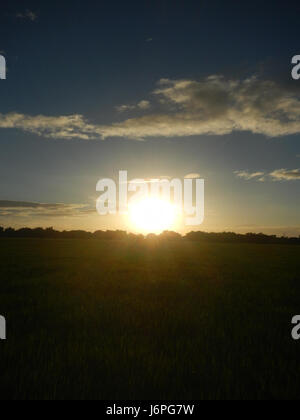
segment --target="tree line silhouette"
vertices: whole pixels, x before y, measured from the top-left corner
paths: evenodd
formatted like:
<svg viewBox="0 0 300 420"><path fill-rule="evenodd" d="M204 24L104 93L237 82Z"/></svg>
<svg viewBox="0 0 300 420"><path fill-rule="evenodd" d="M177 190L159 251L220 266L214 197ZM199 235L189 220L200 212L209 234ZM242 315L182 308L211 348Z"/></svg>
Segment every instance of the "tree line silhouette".
<svg viewBox="0 0 300 420"><path fill-rule="evenodd" d="M261 233L255 233L239 234L232 232L213 233L197 231L190 232L183 236L178 233L170 231L166 231L158 235L154 234L147 235L128 233L125 231L117 230L113 231L109 230L105 231L100 230L93 232L89 232L81 230L61 231L54 230L52 227L46 228L25 228L17 229L0 227L0 238L27 238L50 239L86 239L119 240L168 240L172 241L177 240L183 240L201 242L238 243L278 244L300 244L300 237L279 237L275 235L268 235Z"/></svg>

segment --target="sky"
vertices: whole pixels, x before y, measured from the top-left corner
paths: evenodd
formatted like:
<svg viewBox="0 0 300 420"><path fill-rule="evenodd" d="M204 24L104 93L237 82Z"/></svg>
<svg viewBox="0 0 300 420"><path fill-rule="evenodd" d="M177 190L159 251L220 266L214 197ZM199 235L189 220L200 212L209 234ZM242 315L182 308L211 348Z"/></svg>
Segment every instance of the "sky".
<svg viewBox="0 0 300 420"><path fill-rule="evenodd" d="M298 32L300 5L295 2L269 1L262 2L153 0L125 1L23 1L4 2L0 9L0 54L6 58L7 78L0 81L0 225L18 227L52 226L58 229L131 229L125 218L117 215L104 217L96 214L97 183L100 178L118 178L119 170L127 170L130 178L183 178L188 174L197 174L205 180L205 219L199 230L213 231L260 232L282 235L300 235L299 197L300 175L300 81L291 79L292 57L300 52ZM196 230L181 226L175 226L178 231Z"/></svg>

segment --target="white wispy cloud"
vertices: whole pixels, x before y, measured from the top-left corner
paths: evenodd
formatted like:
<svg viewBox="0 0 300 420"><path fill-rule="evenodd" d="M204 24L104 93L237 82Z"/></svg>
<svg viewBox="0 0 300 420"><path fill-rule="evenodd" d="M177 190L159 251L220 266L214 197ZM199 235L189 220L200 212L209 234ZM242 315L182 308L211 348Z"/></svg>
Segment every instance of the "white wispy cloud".
<svg viewBox="0 0 300 420"><path fill-rule="evenodd" d="M143 100L138 103L139 104L131 105L121 105L116 107L116 110L119 112L127 112L135 110L146 110L150 108L151 106L150 102L146 100Z"/></svg>
<svg viewBox="0 0 300 420"><path fill-rule="evenodd" d="M0 200L0 217L16 216L19 217L74 217L83 216L90 213L95 213L95 209L92 209L91 207L84 204L75 204L53 203L44 203L28 202L16 201Z"/></svg>
<svg viewBox="0 0 300 420"><path fill-rule="evenodd" d="M109 137L117 137L133 139L145 139L149 137L183 137L201 135L220 135L229 134L235 131L246 131L271 137L296 134L300 134L300 96L298 92L293 93L272 81L260 80L256 76L241 80L228 80L221 76L210 76L199 81L191 80L176 80L162 79L152 94L159 104L158 111L141 116L127 119L121 122L104 125L91 123L81 115L60 116L56 117L46 116L30 116L16 113L8 114L0 114L0 128L16 128L43 136L53 138L105 139ZM142 101L135 105L122 105L117 108L120 112L139 110L149 111L152 107L149 101Z"/></svg>
<svg viewBox="0 0 300 420"><path fill-rule="evenodd" d="M270 175L274 180L289 180L287 181L294 180L300 180L300 169L289 170L287 169L280 169L272 172Z"/></svg>
<svg viewBox="0 0 300 420"><path fill-rule="evenodd" d="M237 177L247 180L254 180L263 182L268 180L277 181L285 181L300 180L300 169L279 169L271 172L251 172L253 173L246 171L236 171L234 172Z"/></svg>
<svg viewBox="0 0 300 420"><path fill-rule="evenodd" d="M253 173L246 171L237 171L233 172L235 173L237 177L247 180L250 180L257 179L255 180L262 179L263 176L264 178L265 172L253 172Z"/></svg>
<svg viewBox="0 0 300 420"><path fill-rule="evenodd" d="M191 174L187 174L185 177L185 179L197 179L201 178L201 175L198 173L189 173Z"/></svg>
<svg viewBox="0 0 300 420"><path fill-rule="evenodd" d="M25 12L20 12L16 14L16 17L19 19L32 21L32 22L37 20L38 16L36 13L32 11L27 9Z"/></svg>
<svg viewBox="0 0 300 420"><path fill-rule="evenodd" d="M68 139L77 138L86 140L91 138L100 137L96 133L97 127L88 123L82 115L76 115L52 117L40 115L32 116L16 113L11 113L7 114L0 114L0 128L10 129L9 128L19 129L23 131L28 132L42 136L52 138L59 138Z"/></svg>

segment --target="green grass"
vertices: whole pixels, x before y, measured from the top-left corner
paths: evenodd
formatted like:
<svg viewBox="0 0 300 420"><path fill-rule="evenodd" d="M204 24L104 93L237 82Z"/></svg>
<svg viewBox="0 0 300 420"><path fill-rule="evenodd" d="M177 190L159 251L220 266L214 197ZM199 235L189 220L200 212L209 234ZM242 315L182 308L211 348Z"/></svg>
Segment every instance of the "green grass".
<svg viewBox="0 0 300 420"><path fill-rule="evenodd" d="M18 240L0 240L0 314L7 318L8 340L0 342L0 398L7 399L274 399L300 399L300 343L291 339L291 318L300 312L300 247L284 245L210 244L179 242L144 243L86 240Z"/></svg>

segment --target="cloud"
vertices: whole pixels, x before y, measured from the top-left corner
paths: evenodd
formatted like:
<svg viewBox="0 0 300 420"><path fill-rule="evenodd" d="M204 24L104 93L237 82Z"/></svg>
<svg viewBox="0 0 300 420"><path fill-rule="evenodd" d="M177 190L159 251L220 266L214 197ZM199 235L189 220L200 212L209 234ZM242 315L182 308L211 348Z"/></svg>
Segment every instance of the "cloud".
<svg viewBox="0 0 300 420"><path fill-rule="evenodd" d="M270 175L274 180L279 180L277 181L284 180L300 180L300 169L289 170L287 169L280 169L272 172Z"/></svg>
<svg viewBox="0 0 300 420"><path fill-rule="evenodd" d="M116 136L133 138L190 136L206 134L222 135L231 133L235 131L249 131L255 134L263 134L270 137L276 137L284 135L300 133L300 98L274 82L261 80L256 77L252 77L244 80L228 80L221 76L210 76L200 81L186 80L175 80L163 79L159 82L159 86L153 93L167 108L166 112L130 119L110 126L102 127L102 137Z"/></svg>
<svg viewBox="0 0 300 420"><path fill-rule="evenodd" d="M50 138L56 138L71 139L76 138L86 140L91 138L100 137L96 133L97 127L90 124L80 115L76 115L52 117L40 115L34 116L30 116L17 113L12 113L8 114L0 114L0 128L10 129L9 128L19 129L23 131Z"/></svg>
<svg viewBox="0 0 300 420"><path fill-rule="evenodd" d="M197 179L201 178L201 175L197 173L189 173L191 174L187 174L185 177L185 179Z"/></svg>
<svg viewBox="0 0 300 420"><path fill-rule="evenodd" d="M283 181L300 180L300 169L295 169L291 170L285 169L279 169L269 173L265 172L253 172L253 173L246 171L236 171L234 172L237 177L247 180L254 180L258 181L263 182L267 181L268 179L274 181Z"/></svg>
<svg viewBox="0 0 300 420"><path fill-rule="evenodd" d="M47 203L26 202L18 201L14 201L0 200L0 217L11 216L32 217L36 216L45 217L69 217L80 216L95 212L95 209L91 209L91 208L84 204L73 204L53 203L55 204Z"/></svg>
<svg viewBox="0 0 300 420"><path fill-rule="evenodd" d="M146 100L143 100L139 102L137 106L139 106L137 107L143 110L149 109L150 107L150 102Z"/></svg>
<svg viewBox="0 0 300 420"><path fill-rule="evenodd" d="M119 105L121 106L116 106L116 110L119 112L126 112L134 110L137 107L134 105Z"/></svg>
<svg viewBox="0 0 300 420"><path fill-rule="evenodd" d="M32 22L37 20L38 16L37 14L32 11L28 10L24 11L26 12L21 13L17 13L16 17L19 19L32 21Z"/></svg>
<svg viewBox="0 0 300 420"><path fill-rule="evenodd" d="M150 108L150 102L146 100L143 100L138 103L139 104L133 105L121 105L116 107L117 111L120 112L126 112L140 109L141 110L146 110Z"/></svg>
<svg viewBox="0 0 300 420"><path fill-rule="evenodd" d="M276 137L300 133L300 94L291 92L286 88L272 81L262 80L254 76L243 80L230 80L220 76L210 76L198 81L192 80L175 80L163 79L159 81L158 86L152 93L157 100L159 111L119 122L106 125L92 124L81 115L74 115L53 117L49 116L30 116L16 113L8 114L0 114L0 128L15 128L30 132L44 137L70 139L105 139L111 137L119 137L139 140L151 137L183 137L205 135L223 135L238 131L246 131L271 137ZM122 105L116 108L121 112L139 110L146 111L150 109L150 102L144 100L135 105Z"/></svg>
<svg viewBox="0 0 300 420"><path fill-rule="evenodd" d="M234 172L237 176L238 177L247 180L258 179L258 178L262 179L262 177L266 174L263 172L256 172L252 173L247 171L236 171Z"/></svg>

